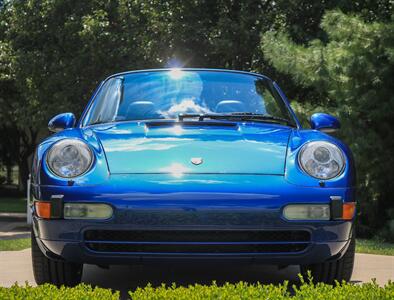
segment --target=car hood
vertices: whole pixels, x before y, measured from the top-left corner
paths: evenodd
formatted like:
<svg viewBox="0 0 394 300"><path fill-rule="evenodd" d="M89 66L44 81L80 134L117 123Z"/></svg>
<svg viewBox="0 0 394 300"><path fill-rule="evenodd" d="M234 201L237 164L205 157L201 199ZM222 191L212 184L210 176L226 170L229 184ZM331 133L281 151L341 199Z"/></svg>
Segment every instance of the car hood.
<svg viewBox="0 0 394 300"><path fill-rule="evenodd" d="M284 126L274 124L252 123L208 122L196 122L187 123L165 122L131 122L106 125L98 125L89 127L94 133L102 145L107 159L110 174L141 173L169 173L175 176L188 173L266 174L284 175L285 161L288 141L292 129Z"/></svg>

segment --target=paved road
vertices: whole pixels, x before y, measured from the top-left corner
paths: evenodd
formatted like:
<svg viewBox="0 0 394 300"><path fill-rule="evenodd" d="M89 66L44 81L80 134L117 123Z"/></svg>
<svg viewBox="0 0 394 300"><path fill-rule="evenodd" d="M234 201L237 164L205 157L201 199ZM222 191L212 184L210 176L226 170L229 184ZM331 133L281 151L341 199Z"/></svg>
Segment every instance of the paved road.
<svg viewBox="0 0 394 300"><path fill-rule="evenodd" d="M0 240L5 239L14 239L25 238L30 237L30 225L26 225L26 214L20 213L8 213L0 212Z"/></svg>
<svg viewBox="0 0 394 300"><path fill-rule="evenodd" d="M83 274L83 281L90 284L113 289L120 290L124 296L127 290L136 288L138 286L144 286L149 282L156 286L163 282L170 284L175 281L179 285L184 285L196 283L208 284L215 280L219 283L243 281L252 282L259 281L265 283L277 283L287 279L296 283L297 279L298 267L293 266L280 270L273 266L235 267L217 267L198 264L192 268L186 265L176 266L156 266L152 265L146 266L136 266L132 267L124 266L114 266L107 270L90 265L85 266ZM31 266L30 249L19 251L6 251L0 252L0 286L10 286L15 282L22 284L26 281L33 285L35 284ZM386 256L362 254L357 254L355 268L352 279L353 282L367 282L376 277L378 284L384 285L389 279L394 280L394 256Z"/></svg>

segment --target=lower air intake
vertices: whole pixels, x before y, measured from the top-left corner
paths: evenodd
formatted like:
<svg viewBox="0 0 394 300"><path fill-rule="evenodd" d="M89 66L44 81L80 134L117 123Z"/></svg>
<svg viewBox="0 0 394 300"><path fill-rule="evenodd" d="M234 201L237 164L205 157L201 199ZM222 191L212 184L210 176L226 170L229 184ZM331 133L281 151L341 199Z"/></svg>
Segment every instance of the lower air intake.
<svg viewBox="0 0 394 300"><path fill-rule="evenodd" d="M264 231L236 230L232 231L226 230L162 230L150 231L138 230L134 231L118 230L89 230L84 233L85 244L89 249L98 252L152 254L180 254L236 254L251 253L255 254L264 253L295 253L303 251L308 247L311 238L309 232L305 231Z"/></svg>

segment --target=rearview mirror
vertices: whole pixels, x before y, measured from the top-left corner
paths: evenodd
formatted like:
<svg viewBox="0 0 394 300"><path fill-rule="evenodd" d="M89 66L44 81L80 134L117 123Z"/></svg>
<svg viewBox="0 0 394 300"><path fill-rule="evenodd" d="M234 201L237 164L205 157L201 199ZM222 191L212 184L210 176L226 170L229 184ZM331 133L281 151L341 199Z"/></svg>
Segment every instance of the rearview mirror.
<svg viewBox="0 0 394 300"><path fill-rule="evenodd" d="M311 116L310 121L310 122L312 129L318 130L327 133L332 133L340 129L340 124L339 120L335 117L331 115L324 113L316 113Z"/></svg>
<svg viewBox="0 0 394 300"><path fill-rule="evenodd" d="M48 124L48 129L53 132L57 132L61 131L65 129L74 127L76 120L76 119L73 113L63 113L57 115L50 120Z"/></svg>

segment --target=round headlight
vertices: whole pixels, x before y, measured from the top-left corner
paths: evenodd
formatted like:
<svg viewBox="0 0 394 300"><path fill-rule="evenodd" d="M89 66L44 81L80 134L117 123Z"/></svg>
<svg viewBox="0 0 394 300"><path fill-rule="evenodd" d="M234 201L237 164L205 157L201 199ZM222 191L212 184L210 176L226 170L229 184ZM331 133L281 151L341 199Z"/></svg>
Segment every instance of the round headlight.
<svg viewBox="0 0 394 300"><path fill-rule="evenodd" d="M318 141L314 142L310 142L304 145L301 150L299 154L299 163L302 169L308 174L313 177L320 179L331 179L340 175L344 168L345 164L344 156L341 150L335 145L331 143L327 142L321 142Z"/></svg>
<svg viewBox="0 0 394 300"><path fill-rule="evenodd" d="M74 139L65 139L55 143L50 149L47 155L47 164L49 168L55 175L66 178L70 178L79 176L88 171L92 165L93 157L92 153L90 149L87 144L80 140Z"/></svg>

